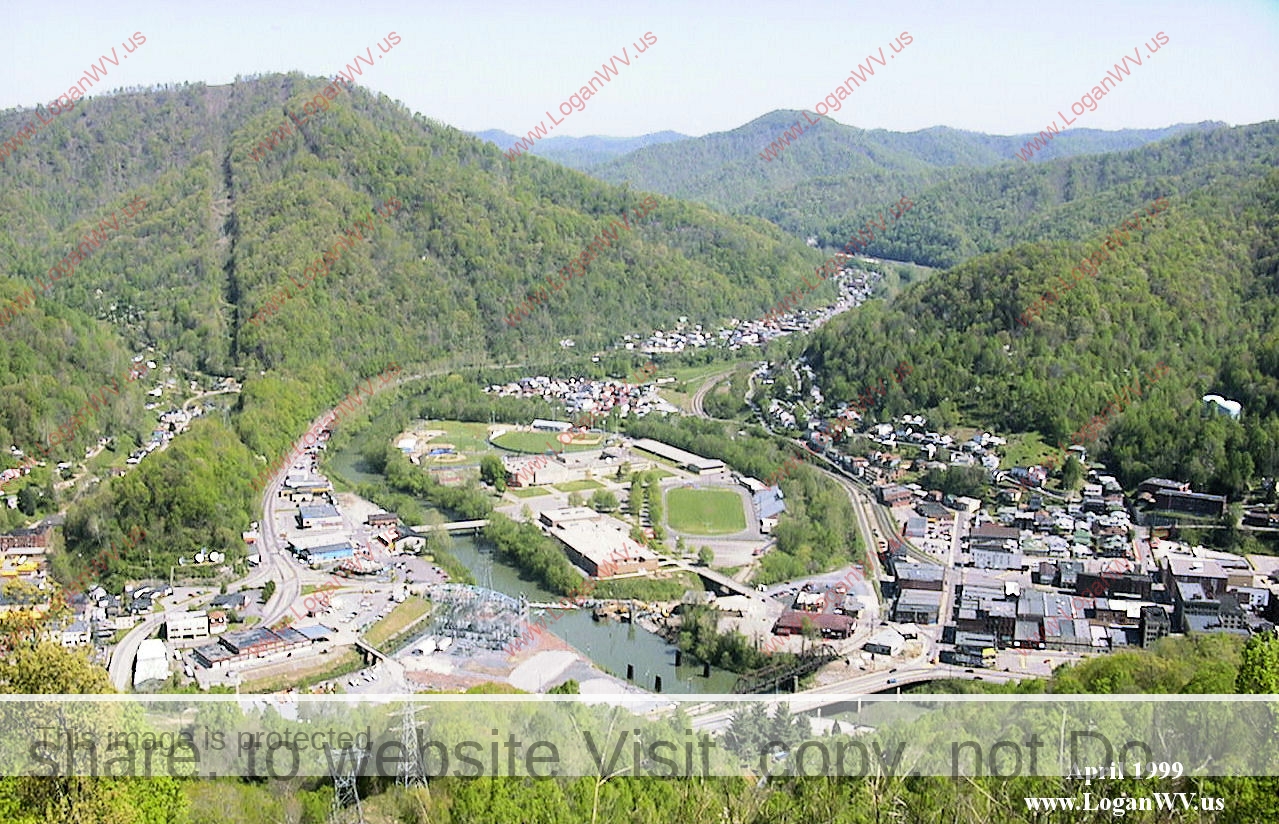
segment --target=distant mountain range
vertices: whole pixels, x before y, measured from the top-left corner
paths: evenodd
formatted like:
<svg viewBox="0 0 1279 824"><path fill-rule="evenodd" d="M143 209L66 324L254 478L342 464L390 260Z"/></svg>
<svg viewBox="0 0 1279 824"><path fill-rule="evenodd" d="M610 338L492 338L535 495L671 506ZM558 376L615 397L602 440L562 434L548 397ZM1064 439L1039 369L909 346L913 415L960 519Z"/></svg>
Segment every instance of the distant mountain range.
<svg viewBox="0 0 1279 824"><path fill-rule="evenodd" d="M536 142L532 153L606 181L703 203L730 213L762 217L797 235L842 245L847 228L872 218L880 205L1010 163L1006 171L1017 176L1016 168L1040 166L1077 157L1113 153L1138 148L1188 132L1205 132L1227 127L1222 123L1179 124L1162 128L1109 131L1078 129L1062 132L1036 152L1028 163L1015 155L1038 135L991 135L940 126L909 133L860 129L824 119L814 126L802 112L779 109L735 129L699 137L688 137L669 131L632 138L547 138ZM972 244L966 255L905 256L932 265L954 264L979 248ZM494 130L476 134L505 150L516 142L516 136Z"/></svg>
<svg viewBox="0 0 1279 824"><path fill-rule="evenodd" d="M536 142L530 153L575 169L582 170L645 147L691 139L687 136L670 130L636 137L610 137L602 136L572 137L565 136L549 137ZM520 138L500 130L487 130L473 133L478 138L495 144L503 151L509 150Z"/></svg>
<svg viewBox="0 0 1279 824"><path fill-rule="evenodd" d="M1013 158L1034 135L996 136L939 126L911 133L858 129L826 119L811 127L801 111L775 111L731 131L640 149L584 170L606 181L705 203L732 213L756 215L803 236L836 233L862 212L974 170L1009 164L1032 166L1073 157L1134 149L1189 131L1202 131L1225 127L1219 123L1184 124L1158 129L1107 132L1083 129L1062 132L1028 162ZM760 156L776 142L782 151L770 160ZM789 130L795 135L788 146L778 140ZM797 123L806 129L802 135L794 128Z"/></svg>

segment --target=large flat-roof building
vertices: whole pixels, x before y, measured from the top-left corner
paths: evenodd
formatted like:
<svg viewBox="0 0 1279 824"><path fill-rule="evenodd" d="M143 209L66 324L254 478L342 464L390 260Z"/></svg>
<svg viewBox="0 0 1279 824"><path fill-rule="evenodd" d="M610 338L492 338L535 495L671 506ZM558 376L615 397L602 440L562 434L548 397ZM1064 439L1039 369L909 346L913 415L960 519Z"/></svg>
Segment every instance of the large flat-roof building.
<svg viewBox="0 0 1279 824"><path fill-rule="evenodd" d="M338 562L354 557L355 547L348 542L339 543L308 548L299 553L302 560L312 566L319 566Z"/></svg>
<svg viewBox="0 0 1279 824"><path fill-rule="evenodd" d="M1219 517L1225 513L1228 499L1224 496L1173 490L1160 490L1154 493L1154 505L1157 509L1188 514Z"/></svg>
<svg viewBox="0 0 1279 824"><path fill-rule="evenodd" d="M291 628L271 629L262 626L226 633L216 643L196 648L194 654L195 661L206 668L219 668L235 663L257 658L268 658L279 657L311 644L312 640L302 633Z"/></svg>
<svg viewBox="0 0 1279 824"><path fill-rule="evenodd" d="M655 572L659 567L658 558L650 551L629 538L630 526L616 519L597 515L595 520L575 519L561 521L555 526L548 527L547 532L563 544L571 561L592 577L604 578L617 575L641 572Z"/></svg>
<svg viewBox="0 0 1279 824"><path fill-rule="evenodd" d="M705 458L670 445L652 439L644 438L634 442L633 447L638 450L649 453L673 462L682 468L697 475L708 475L722 473L727 470L722 460Z"/></svg>
<svg viewBox="0 0 1279 824"><path fill-rule="evenodd" d="M941 607L942 593L938 591L919 589L906 589L901 592L896 603L893 615L893 620L900 623L933 624L938 623Z"/></svg>

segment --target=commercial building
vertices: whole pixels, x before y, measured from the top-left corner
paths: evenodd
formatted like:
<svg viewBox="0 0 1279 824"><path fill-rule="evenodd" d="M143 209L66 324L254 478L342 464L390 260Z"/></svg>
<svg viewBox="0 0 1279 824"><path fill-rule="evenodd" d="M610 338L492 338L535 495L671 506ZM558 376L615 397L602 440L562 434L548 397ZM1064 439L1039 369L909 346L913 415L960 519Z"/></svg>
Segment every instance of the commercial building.
<svg viewBox="0 0 1279 824"><path fill-rule="evenodd" d="M309 473L289 473L280 489L280 496L295 502L308 502L324 498L333 492L330 481L322 477L315 476Z"/></svg>
<svg viewBox="0 0 1279 824"><path fill-rule="evenodd" d="M175 640L207 637L210 633L210 627L208 613L202 610L193 612L166 612L165 635L168 640Z"/></svg>
<svg viewBox="0 0 1279 824"><path fill-rule="evenodd" d="M895 566L897 589L903 591L913 589L920 590L941 591L944 586L944 568L938 565L930 564L908 564L902 563Z"/></svg>
<svg viewBox="0 0 1279 824"><path fill-rule="evenodd" d="M810 626L823 638L843 639L849 636L855 623L854 619L848 616L830 613L813 613L793 611L786 611L779 618L773 628L774 634L784 636L802 634L805 626Z"/></svg>
<svg viewBox="0 0 1279 824"><path fill-rule="evenodd" d="M933 624L938 622L940 612L942 593L938 591L919 589L908 589L902 591L898 597L893 614L893 621L900 623Z"/></svg>
<svg viewBox="0 0 1279 824"><path fill-rule="evenodd" d="M1147 648L1153 645L1157 640L1170 634L1171 630L1171 623L1167 613L1162 607L1152 605L1140 607L1140 624L1141 646Z"/></svg>
<svg viewBox="0 0 1279 824"><path fill-rule="evenodd" d="M912 491L905 487L895 484L889 484L876 487L875 490L878 502L886 506L895 506L907 503L912 499Z"/></svg>

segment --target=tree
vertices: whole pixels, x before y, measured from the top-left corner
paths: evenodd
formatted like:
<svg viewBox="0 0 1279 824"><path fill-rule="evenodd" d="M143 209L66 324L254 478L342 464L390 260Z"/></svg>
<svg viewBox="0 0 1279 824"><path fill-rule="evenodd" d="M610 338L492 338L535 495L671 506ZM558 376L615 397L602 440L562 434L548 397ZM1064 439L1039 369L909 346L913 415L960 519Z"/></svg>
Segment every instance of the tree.
<svg viewBox="0 0 1279 824"><path fill-rule="evenodd" d="M506 474L505 467L500 457L492 454L486 454L481 458L480 467L480 476L482 481L492 486L500 493L506 490Z"/></svg>
<svg viewBox="0 0 1279 824"><path fill-rule="evenodd" d="M599 489L594 492L589 501L589 506L593 509L599 512L612 512L617 510L620 505L616 495L611 491L603 489Z"/></svg>
<svg viewBox="0 0 1279 824"><path fill-rule="evenodd" d="M27 485L20 490L18 494L18 507L21 512L28 516L34 515L37 509L41 496L39 490L33 485Z"/></svg>
<svg viewBox="0 0 1279 824"><path fill-rule="evenodd" d="M1074 491L1079 485L1083 478L1084 468L1076 456L1072 452L1067 458L1061 470L1063 489L1068 492Z"/></svg>
<svg viewBox="0 0 1279 824"><path fill-rule="evenodd" d="M1254 635L1249 639L1244 648L1235 686L1236 693L1261 694L1272 694L1279 693L1279 635L1272 631Z"/></svg>
<svg viewBox="0 0 1279 824"><path fill-rule="evenodd" d="M697 555L699 564L709 567L713 562L715 557L714 552L709 546L702 546L699 550Z"/></svg>
<svg viewBox="0 0 1279 824"><path fill-rule="evenodd" d="M583 505L584 501L582 495L578 492L574 491L569 494L568 501L569 506L574 507L579 507Z"/></svg>

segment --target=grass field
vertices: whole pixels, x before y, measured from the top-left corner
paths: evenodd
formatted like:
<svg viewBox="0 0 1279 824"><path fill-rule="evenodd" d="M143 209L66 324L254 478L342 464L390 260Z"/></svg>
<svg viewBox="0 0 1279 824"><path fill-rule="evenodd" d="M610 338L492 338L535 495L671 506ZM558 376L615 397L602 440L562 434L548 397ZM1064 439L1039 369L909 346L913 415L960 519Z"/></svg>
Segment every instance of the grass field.
<svg viewBox="0 0 1279 824"><path fill-rule="evenodd" d="M554 485L555 488L566 493L600 489L604 488L603 484L592 480L583 480Z"/></svg>
<svg viewBox="0 0 1279 824"><path fill-rule="evenodd" d="M559 442L557 433L532 431L510 431L493 440L493 444L509 451L531 454L541 454L550 448L558 452L562 449L569 452L586 451L599 448L601 442L597 439L592 443L577 442L566 444Z"/></svg>
<svg viewBox="0 0 1279 824"><path fill-rule="evenodd" d="M733 490L677 488L670 491L667 496L667 520L671 528L677 531L695 535L724 535L742 531L747 527L741 496Z"/></svg>
<svg viewBox="0 0 1279 824"><path fill-rule="evenodd" d="M422 598L412 597L396 606L387 617L376 622L364 635L365 640L371 645L380 650L386 642L402 632L411 624L429 612L430 608L429 602Z"/></svg>
<svg viewBox="0 0 1279 824"><path fill-rule="evenodd" d="M363 665L363 659L357 651L349 648L318 657L307 666L292 670L288 673L258 679L246 680L241 684L241 690L253 693L268 693L292 687L304 690L315 684L359 670Z"/></svg>
<svg viewBox="0 0 1279 824"><path fill-rule="evenodd" d="M488 424L484 423L434 420L424 421L414 421L413 428L419 430L440 430L446 434L432 439L431 443L448 443L453 445L459 453L470 455L482 454L490 449L487 439L488 433Z"/></svg>
<svg viewBox="0 0 1279 824"><path fill-rule="evenodd" d="M507 491L519 498L530 498L552 494L544 489L537 487L522 488L508 487Z"/></svg>

